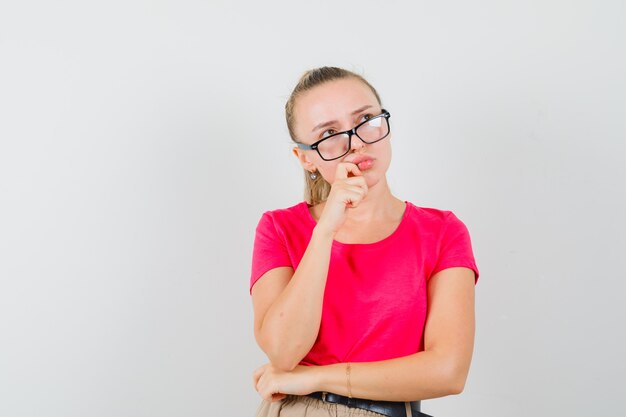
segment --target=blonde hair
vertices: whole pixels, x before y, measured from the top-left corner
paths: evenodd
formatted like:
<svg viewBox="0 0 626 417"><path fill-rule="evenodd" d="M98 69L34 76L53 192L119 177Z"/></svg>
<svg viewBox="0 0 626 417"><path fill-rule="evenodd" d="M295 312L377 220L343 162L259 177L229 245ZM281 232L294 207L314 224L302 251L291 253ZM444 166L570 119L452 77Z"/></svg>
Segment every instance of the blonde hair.
<svg viewBox="0 0 626 417"><path fill-rule="evenodd" d="M305 72L297 83L285 105L285 112L287 125L290 136L293 141L298 142L294 132L295 119L294 118L294 110L296 99L301 95L319 85L335 80L350 78L356 79L364 83L373 93L377 99L378 103L382 105L380 97L376 90L362 76L351 71L336 67L320 67ZM308 203L314 205L326 200L332 186L318 174L316 179L311 179L310 172L304 169L305 183L305 188L304 197Z"/></svg>

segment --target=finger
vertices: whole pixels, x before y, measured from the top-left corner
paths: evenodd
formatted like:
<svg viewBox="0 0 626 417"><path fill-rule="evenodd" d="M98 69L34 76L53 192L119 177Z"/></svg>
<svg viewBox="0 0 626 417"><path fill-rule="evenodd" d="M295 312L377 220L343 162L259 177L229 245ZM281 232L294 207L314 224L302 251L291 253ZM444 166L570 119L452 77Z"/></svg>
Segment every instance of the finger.
<svg viewBox="0 0 626 417"><path fill-rule="evenodd" d="M352 190L346 193L342 199L345 204L349 207L355 207L363 200L364 196L361 189L357 189L361 191L361 192L354 190L353 192Z"/></svg>
<svg viewBox="0 0 626 417"><path fill-rule="evenodd" d="M277 401L279 401L287 397L287 394L277 393L273 394L272 393L271 400L272 402Z"/></svg>
<svg viewBox="0 0 626 417"><path fill-rule="evenodd" d="M345 200L346 196L352 199L356 197L363 199L367 193L367 191L362 188L358 186L351 186L344 188L342 195Z"/></svg>
<svg viewBox="0 0 626 417"><path fill-rule="evenodd" d="M258 391L262 398L268 401L273 401L273 396L279 393L268 384L264 384Z"/></svg>
<svg viewBox="0 0 626 417"><path fill-rule="evenodd" d="M255 388L258 384L258 382L260 378L263 374L265 369L265 365L261 367L256 369L253 373L253 381Z"/></svg>
<svg viewBox="0 0 626 417"><path fill-rule="evenodd" d="M266 378L264 378L262 374L261 377L257 380L255 385L255 389L259 394L260 395L265 398L266 397L266 393L267 387L266 389L267 383Z"/></svg>
<svg viewBox="0 0 626 417"><path fill-rule="evenodd" d="M344 185L340 191L341 192L346 193L344 192L357 193L364 197L368 192L367 186L366 185L362 185L356 184L358 185Z"/></svg>
<svg viewBox="0 0 626 417"><path fill-rule="evenodd" d="M354 176L356 177L351 177L344 180L345 185L346 184L359 186L359 187L367 189L367 185L365 177L361 176Z"/></svg>
<svg viewBox="0 0 626 417"><path fill-rule="evenodd" d="M363 174L356 164L350 163L346 163L347 165L348 172L347 176L348 178L355 177L363 176Z"/></svg>
<svg viewBox="0 0 626 417"><path fill-rule="evenodd" d="M337 165L335 176L335 179L345 179L349 177L358 176L362 176L362 173L359 169L356 164L351 163L347 162L342 162Z"/></svg>

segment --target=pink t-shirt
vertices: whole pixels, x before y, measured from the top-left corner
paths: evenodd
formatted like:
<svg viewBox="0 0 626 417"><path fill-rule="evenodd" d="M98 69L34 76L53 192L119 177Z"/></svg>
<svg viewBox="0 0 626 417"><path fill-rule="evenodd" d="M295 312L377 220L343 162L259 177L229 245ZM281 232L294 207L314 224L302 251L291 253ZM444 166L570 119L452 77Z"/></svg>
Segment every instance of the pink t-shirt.
<svg viewBox="0 0 626 417"><path fill-rule="evenodd" d="M474 270L476 283L479 275L474 258L469 234L465 224L450 211L419 207L407 202L403 217L397 229L387 237L372 244L347 244L333 241L328 274L325 290L320 329L313 347L299 364L306 365L324 365L336 363L377 361L409 355L424 350L423 333L427 312L427 281L438 271L452 267L466 267ZM257 225L253 253L250 289L263 274L276 267L287 266L296 269L307 247L316 223L305 201L292 207L265 212Z"/></svg>

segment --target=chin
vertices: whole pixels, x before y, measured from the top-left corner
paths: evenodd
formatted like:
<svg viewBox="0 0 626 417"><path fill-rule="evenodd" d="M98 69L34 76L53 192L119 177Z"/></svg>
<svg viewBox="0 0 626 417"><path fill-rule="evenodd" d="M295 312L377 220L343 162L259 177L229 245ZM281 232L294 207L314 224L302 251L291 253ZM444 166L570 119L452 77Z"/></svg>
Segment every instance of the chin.
<svg viewBox="0 0 626 417"><path fill-rule="evenodd" d="M364 175L368 188L372 188L373 187L379 183L381 179L381 176L374 173L365 172Z"/></svg>

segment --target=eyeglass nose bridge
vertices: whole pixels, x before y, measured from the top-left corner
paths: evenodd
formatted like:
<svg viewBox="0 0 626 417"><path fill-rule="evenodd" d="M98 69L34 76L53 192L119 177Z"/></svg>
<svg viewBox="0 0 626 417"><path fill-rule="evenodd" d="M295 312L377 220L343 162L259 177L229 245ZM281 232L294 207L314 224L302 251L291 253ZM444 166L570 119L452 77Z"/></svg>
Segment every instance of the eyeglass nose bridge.
<svg viewBox="0 0 626 417"><path fill-rule="evenodd" d="M356 136L363 144L368 144L368 142L364 141L356 132L356 127L348 131L344 132L344 133L348 135L349 138L348 143L348 153L352 148L352 136Z"/></svg>

